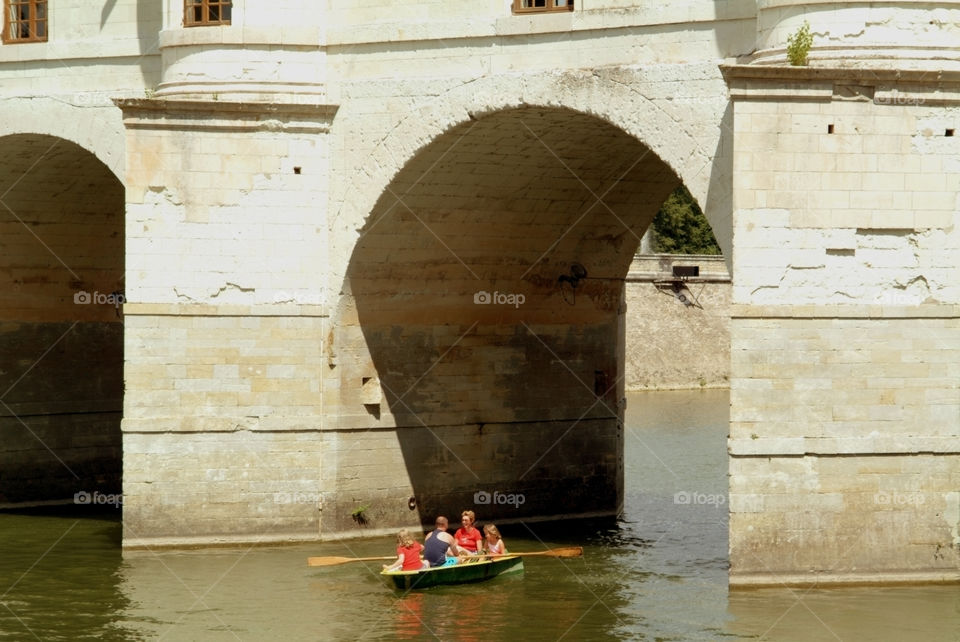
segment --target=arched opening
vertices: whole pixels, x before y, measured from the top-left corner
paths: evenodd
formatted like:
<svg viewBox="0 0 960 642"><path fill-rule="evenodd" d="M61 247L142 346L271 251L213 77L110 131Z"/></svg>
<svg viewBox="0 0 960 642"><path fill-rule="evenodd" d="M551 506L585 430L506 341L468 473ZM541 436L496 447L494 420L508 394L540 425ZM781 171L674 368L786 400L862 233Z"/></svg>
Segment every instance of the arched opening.
<svg viewBox="0 0 960 642"><path fill-rule="evenodd" d="M119 492L121 468L121 420L123 388L123 328L121 313L124 270L124 188L116 176L92 153L70 141L48 135L18 134L0 138L3 154L0 158L0 301L0 465L0 504L17 505L48 501L97 501L97 496Z"/></svg>
<svg viewBox="0 0 960 642"><path fill-rule="evenodd" d="M667 196L682 182L675 172L643 143L602 119L563 108L526 107L499 111L457 125L419 151L396 175L371 212L350 259L335 350L340 376L341 428L394 428L403 460L400 473L367 462L372 431L342 433L336 487L359 489L339 501L378 505L389 522L415 508L421 522L474 505L488 519L617 513L623 496L623 449L624 280L642 234ZM370 473L380 476L376 482L355 483Z"/></svg>

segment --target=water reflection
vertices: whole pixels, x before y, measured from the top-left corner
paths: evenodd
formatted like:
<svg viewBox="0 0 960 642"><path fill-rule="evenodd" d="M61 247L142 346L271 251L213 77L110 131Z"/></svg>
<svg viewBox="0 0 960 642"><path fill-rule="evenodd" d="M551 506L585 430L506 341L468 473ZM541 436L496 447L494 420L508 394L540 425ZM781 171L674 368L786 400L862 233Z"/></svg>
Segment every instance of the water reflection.
<svg viewBox="0 0 960 642"><path fill-rule="evenodd" d="M820 589L771 589L735 591L729 595L729 610L736 618L730 628L732 633L757 639L812 642L846 640L867 640L879 642L923 641L928 642L960 642L960 586L907 586L901 587L863 587Z"/></svg>
<svg viewBox="0 0 960 642"><path fill-rule="evenodd" d="M726 506L678 501L677 493L726 494L726 394L709 392L630 395L625 467L627 484L623 518L559 523L502 524L501 529L511 551L534 550L573 545L585 546L583 559L526 558L524 574L503 576L484 583L401 593L381 581L378 563L354 563L322 568L306 567L308 555L367 556L393 554L394 538L266 548L119 553L120 520L116 513L90 513L90 507L0 514L0 640L397 640L646 640L905 641L960 642L960 586L727 592Z"/></svg>
<svg viewBox="0 0 960 642"><path fill-rule="evenodd" d="M0 519L0 591L0 639L82 640L132 640L115 626L130 605L119 586L122 561L119 548L119 522L115 511L107 512L88 506L35 509L4 513Z"/></svg>

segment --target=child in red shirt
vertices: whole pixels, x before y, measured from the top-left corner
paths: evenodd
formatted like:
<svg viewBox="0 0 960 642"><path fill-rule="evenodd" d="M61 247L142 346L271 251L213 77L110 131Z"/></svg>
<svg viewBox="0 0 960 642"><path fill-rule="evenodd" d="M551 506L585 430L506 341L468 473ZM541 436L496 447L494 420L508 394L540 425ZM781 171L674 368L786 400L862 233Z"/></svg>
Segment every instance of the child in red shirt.
<svg viewBox="0 0 960 642"><path fill-rule="evenodd" d="M415 571L426 567L424 562L420 559L420 553L423 549L423 545L414 540L407 529L401 529L397 535L397 549L398 559L389 565L384 565L384 570L391 571L400 569L404 571Z"/></svg>

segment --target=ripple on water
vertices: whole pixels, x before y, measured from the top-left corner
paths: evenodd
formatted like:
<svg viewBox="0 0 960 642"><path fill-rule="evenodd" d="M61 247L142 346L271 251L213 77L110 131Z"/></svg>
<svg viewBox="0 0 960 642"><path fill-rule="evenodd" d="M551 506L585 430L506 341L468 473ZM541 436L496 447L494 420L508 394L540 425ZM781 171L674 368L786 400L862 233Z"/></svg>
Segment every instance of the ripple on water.
<svg viewBox="0 0 960 642"><path fill-rule="evenodd" d="M503 525L504 536L512 550L533 551L560 546L583 545L583 559L527 558L523 575L500 577L481 584L398 593L381 581L379 563L355 563L323 568L306 567L307 555L368 556L392 554L392 537L275 548L150 552L120 556L118 514L0 514L0 581L6 591L0 609L0 640L247 640L448 640L487 642L494 640L681 640L756 639L806 642L842 640L960 642L960 591L955 587L878 588L825 591L736 591L728 596L726 512L722 507L677 503L676 492L726 493L726 398L723 394L659 393L631 397L627 418L632 432L625 440L626 495L622 519Z"/></svg>

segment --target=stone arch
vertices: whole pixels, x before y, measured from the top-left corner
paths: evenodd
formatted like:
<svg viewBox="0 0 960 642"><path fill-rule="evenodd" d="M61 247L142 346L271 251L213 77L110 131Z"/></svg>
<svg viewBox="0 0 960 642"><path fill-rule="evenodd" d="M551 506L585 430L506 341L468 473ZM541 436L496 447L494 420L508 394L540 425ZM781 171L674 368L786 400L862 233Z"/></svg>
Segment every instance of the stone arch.
<svg viewBox="0 0 960 642"><path fill-rule="evenodd" d="M71 499L79 492L119 492L120 477L120 423L123 389L123 326L120 307L124 278L124 188L113 170L77 143L50 135L17 133L0 137L4 153L0 161L0 316L3 328L0 415L0 466L5 472L0 491L0 504Z"/></svg>
<svg viewBox="0 0 960 642"><path fill-rule="evenodd" d="M725 85L719 73L696 88L695 95L683 96L683 78L647 78L641 69L618 68L488 76L461 85L436 97L396 122L387 135L377 142L349 185L331 227L336 256L346 258L375 203L399 171L420 150L456 126L497 111L521 107L566 108L602 119L643 143L677 174L703 208L729 264L732 254L731 177L730 144L731 124ZM344 265L331 273L343 274Z"/></svg>
<svg viewBox="0 0 960 642"><path fill-rule="evenodd" d="M101 104L102 95L77 93L75 105L51 98L39 97L28 99L13 99L4 105L5 115L0 125L0 137L15 135L49 136L56 140L68 141L87 151L103 164L121 183L125 182L125 135L121 111L111 103Z"/></svg>
<svg viewBox="0 0 960 642"><path fill-rule="evenodd" d="M491 101L475 96L454 115L439 107L423 136L401 136L377 147L368 173L355 184L381 190L371 204L369 195L348 200L336 228L343 232L364 218L367 222L349 258L330 355L336 372L340 427L395 428L402 458L392 468L404 474L365 491L377 509L398 520L409 519L408 500L413 495L420 520L427 523L435 513L470 505L474 492L507 488L525 496L525 508L512 517L559 514L551 499L559 494L570 499L565 514L616 514L622 494L623 396L623 279L642 234L665 197L683 180L674 164L707 187L711 158L694 148L684 156L678 149L693 142L689 134L670 149L673 166L639 138L599 114L561 104L531 105L531 96L550 93L521 86ZM365 466L370 433L350 431L340 436L341 447L329 468L339 487L355 488ZM487 518L509 517L498 506L490 506ZM583 76L577 89L588 94L592 75ZM691 172L698 161L703 172Z"/></svg>

